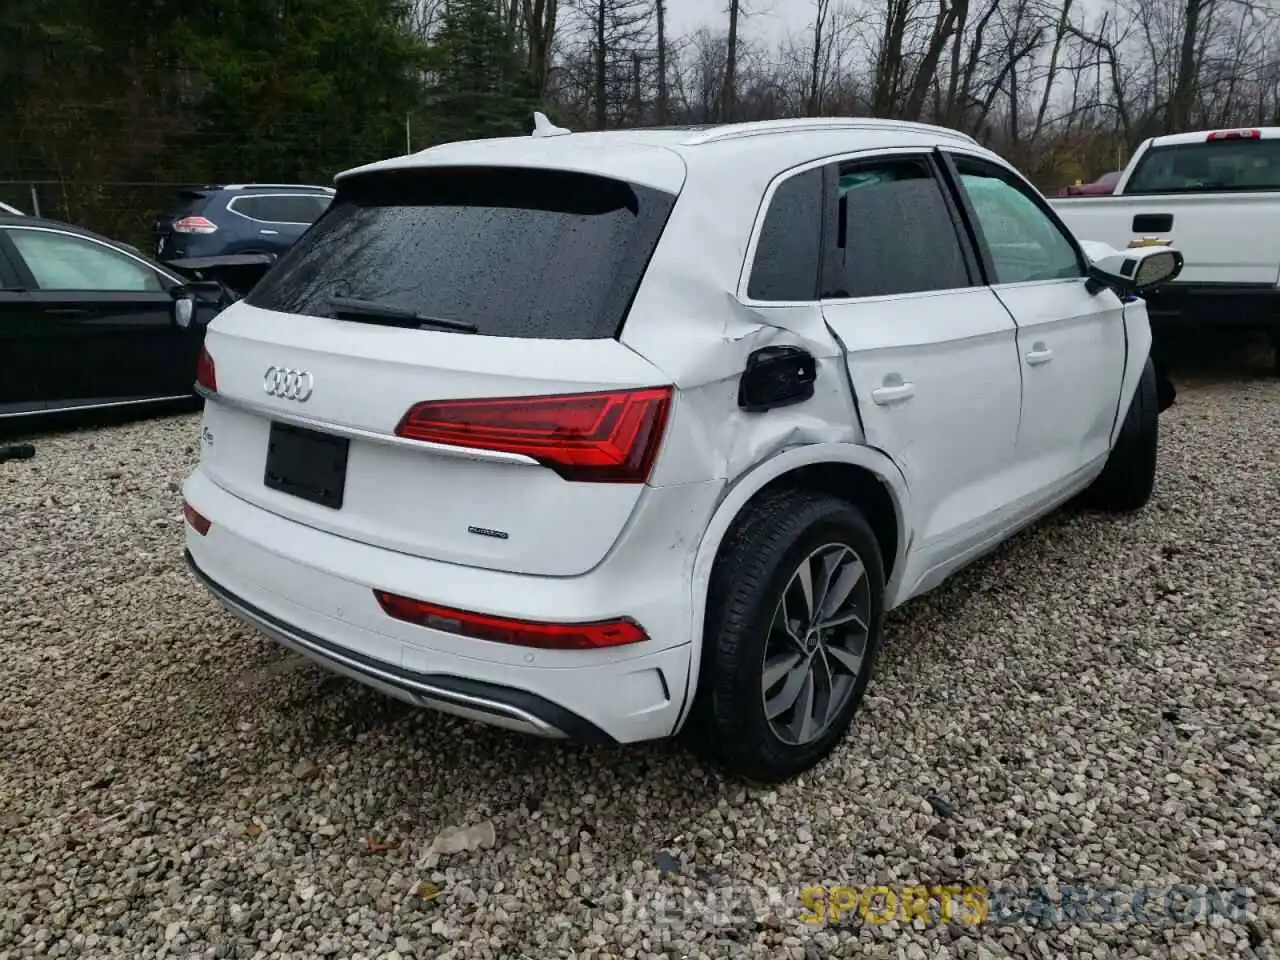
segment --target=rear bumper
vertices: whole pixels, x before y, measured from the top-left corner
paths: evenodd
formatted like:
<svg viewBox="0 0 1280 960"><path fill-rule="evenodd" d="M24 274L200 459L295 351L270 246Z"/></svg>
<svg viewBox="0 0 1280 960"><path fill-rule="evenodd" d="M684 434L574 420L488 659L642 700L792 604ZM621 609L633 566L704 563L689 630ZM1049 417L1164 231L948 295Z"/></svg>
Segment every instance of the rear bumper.
<svg viewBox="0 0 1280 960"><path fill-rule="evenodd" d="M232 593L203 572L186 549L184 556L193 573L230 612L282 645L309 658L327 668L410 703L546 737L575 739L584 742L614 742L614 738L587 720L538 695L497 684L444 675L416 673L348 650L289 624Z"/></svg>
<svg viewBox="0 0 1280 960"><path fill-rule="evenodd" d="M665 576L648 574L624 556L618 570L611 559L581 578L551 578L493 572L423 559L359 543L288 520L231 495L197 470L184 485L184 499L212 523L205 536L187 526L185 552L195 575L230 612L279 643L336 672L416 705L540 736L591 742L633 742L667 737L675 731L690 687L692 591L682 558L670 554ZM601 650L540 650L474 639L390 618L375 601L376 588L463 609L533 620L583 621L630 615L645 627L649 641Z"/></svg>

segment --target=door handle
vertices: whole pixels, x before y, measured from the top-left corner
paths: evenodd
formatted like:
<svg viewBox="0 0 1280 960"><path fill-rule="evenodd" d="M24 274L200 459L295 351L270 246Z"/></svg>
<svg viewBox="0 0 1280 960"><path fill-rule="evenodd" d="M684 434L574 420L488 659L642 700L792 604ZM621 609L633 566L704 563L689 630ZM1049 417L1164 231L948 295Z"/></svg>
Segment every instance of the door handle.
<svg viewBox="0 0 1280 960"><path fill-rule="evenodd" d="M872 391L871 396L874 402L879 405L885 405L911 398L915 393L914 383L907 381L899 381L899 382L883 386Z"/></svg>
<svg viewBox="0 0 1280 960"><path fill-rule="evenodd" d="M68 317L75 316L83 316L89 312L83 308L75 308L69 307L67 308L47 308L45 312L50 315L55 316L64 316Z"/></svg>
<svg viewBox="0 0 1280 960"><path fill-rule="evenodd" d="M279 231L271 229L261 229L260 232L261 235L278 235Z"/></svg>
<svg viewBox="0 0 1280 960"><path fill-rule="evenodd" d="M1054 355L1053 350L1041 342L1037 342L1025 356L1026 360L1029 365L1041 365L1051 361Z"/></svg>

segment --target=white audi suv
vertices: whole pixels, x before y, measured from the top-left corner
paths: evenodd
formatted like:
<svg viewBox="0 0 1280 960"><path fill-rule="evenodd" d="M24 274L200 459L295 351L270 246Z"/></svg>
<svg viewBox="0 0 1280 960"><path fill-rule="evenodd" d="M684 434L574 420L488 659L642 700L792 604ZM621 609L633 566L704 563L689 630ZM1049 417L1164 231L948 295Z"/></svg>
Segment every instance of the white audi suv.
<svg viewBox="0 0 1280 960"><path fill-rule="evenodd" d="M546 737L636 742L685 732L735 774L765 782L793 776L823 759L845 734L869 680L884 616L1077 494L1106 509L1135 510L1149 498L1155 473L1158 406L1143 290L1178 273L1181 256L1165 247L1121 252L1076 241L1035 189L998 156L947 128L868 119L791 120L712 127L569 133L537 117L532 136L452 143L340 174L334 203L246 297L217 315L207 330L196 383L205 400L199 465L184 484L187 560L223 605L278 641L335 670L409 702Z"/></svg>

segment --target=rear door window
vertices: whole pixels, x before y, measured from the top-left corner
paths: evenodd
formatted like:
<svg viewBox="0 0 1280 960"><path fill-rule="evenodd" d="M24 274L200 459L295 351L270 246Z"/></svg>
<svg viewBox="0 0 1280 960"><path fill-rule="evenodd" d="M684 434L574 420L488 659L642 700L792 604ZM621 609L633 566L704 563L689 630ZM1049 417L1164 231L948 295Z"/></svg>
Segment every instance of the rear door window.
<svg viewBox="0 0 1280 960"><path fill-rule="evenodd" d="M964 253L949 207L929 162L924 157L892 157L882 159L846 162L839 166L837 183L840 217L840 261L833 275L826 278L825 298L836 299L906 294L970 287L972 283Z"/></svg>
<svg viewBox="0 0 1280 960"><path fill-rule="evenodd" d="M267 310L331 317L331 298L357 299L433 318L471 323L483 335L547 339L615 338L675 200L672 194L617 180L574 172L491 167L459 167L377 172L345 180L328 211L254 288L247 302Z"/></svg>
<svg viewBox="0 0 1280 960"><path fill-rule="evenodd" d="M1146 194L1192 192L1269 191L1280 190L1280 139L1240 138L1152 147L1144 154L1125 188L1125 194Z"/></svg>

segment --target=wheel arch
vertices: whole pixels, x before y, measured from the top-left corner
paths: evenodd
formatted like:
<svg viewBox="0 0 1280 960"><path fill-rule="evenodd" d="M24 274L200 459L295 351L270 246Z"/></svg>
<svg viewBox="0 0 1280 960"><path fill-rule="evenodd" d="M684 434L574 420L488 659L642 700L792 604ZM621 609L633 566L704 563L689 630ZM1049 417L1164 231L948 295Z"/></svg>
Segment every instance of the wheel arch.
<svg viewBox="0 0 1280 960"><path fill-rule="evenodd" d="M746 473L731 486L713 514L697 550L691 576L692 606L690 663L684 703L674 729L679 730L687 720L696 695L700 672L706 609L711 574L729 530L746 509L763 496L782 488L808 489L844 499L863 508L880 545L886 572L886 610L890 607L905 565L905 558L910 539L909 518L909 494L903 476L891 459L873 448L853 443L812 444L785 450Z"/></svg>

